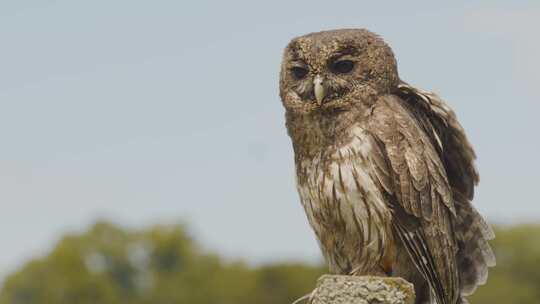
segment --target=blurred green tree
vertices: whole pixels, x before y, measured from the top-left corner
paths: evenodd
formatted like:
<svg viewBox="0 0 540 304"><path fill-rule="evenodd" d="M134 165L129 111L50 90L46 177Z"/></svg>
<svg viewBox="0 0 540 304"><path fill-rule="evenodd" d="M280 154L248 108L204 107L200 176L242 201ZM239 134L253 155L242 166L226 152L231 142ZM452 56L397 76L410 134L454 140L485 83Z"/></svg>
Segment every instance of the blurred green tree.
<svg viewBox="0 0 540 304"><path fill-rule="evenodd" d="M28 263L18 271L7 277L0 292L0 304L75 303L111 304L122 303L146 304L191 303L196 304L289 303L312 290L318 277L324 272L325 268L293 263L282 263L257 267L251 267L239 261L225 261L217 255L205 251L191 238L183 225L159 226L139 231L124 229L107 222L99 222L86 233L65 236L47 256ZM492 242L498 259L498 267L491 269L488 284L479 288L470 301L474 304L501 303L540 303L540 225L522 225L496 229L497 239Z"/></svg>
<svg viewBox="0 0 540 304"><path fill-rule="evenodd" d="M530 225L519 225L507 227L500 227L495 230L496 234L496 239L491 242L497 258L497 266L490 269L489 278L487 284L478 288L474 295L470 297L470 302L474 304L493 303L540 303L540 225L528 224Z"/></svg>
<svg viewBox="0 0 540 304"><path fill-rule="evenodd" d="M224 262L219 256L203 251L188 234L184 226L157 226L146 230L131 232L107 222L99 222L86 233L79 235L68 235L61 240L48 256L30 262L17 272L7 277L0 293L0 304L34 304L41 303L72 304L161 303L206 303L210 304L223 303L252 303L255 298L261 303L287 303L311 290L323 269L298 264L267 266L255 269L241 262Z"/></svg>

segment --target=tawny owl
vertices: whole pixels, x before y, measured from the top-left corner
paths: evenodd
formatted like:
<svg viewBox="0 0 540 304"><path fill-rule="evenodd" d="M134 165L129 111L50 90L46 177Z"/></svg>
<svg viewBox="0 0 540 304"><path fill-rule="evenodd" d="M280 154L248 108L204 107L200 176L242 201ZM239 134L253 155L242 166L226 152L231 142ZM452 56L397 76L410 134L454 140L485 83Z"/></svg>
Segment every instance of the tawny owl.
<svg viewBox="0 0 540 304"><path fill-rule="evenodd" d="M418 303L435 303L444 304L467 303L465 297L473 293L478 286L486 282L489 267L495 266L495 257L487 241L494 237L492 230L471 204L475 186L479 178L474 164L475 154L452 110L435 94L415 88L400 80L394 55L388 45L375 34L360 28L313 33L293 39L285 49L280 76L280 95L286 111L286 125L293 144L299 195L310 224L314 230L331 272L339 274L401 276L414 284Z"/></svg>

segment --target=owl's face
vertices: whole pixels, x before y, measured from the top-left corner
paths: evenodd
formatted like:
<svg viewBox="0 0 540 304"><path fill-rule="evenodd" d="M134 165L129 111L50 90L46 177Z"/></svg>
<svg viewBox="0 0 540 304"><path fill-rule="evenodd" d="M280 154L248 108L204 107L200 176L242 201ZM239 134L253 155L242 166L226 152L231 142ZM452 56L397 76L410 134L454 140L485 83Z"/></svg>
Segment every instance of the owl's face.
<svg viewBox="0 0 540 304"><path fill-rule="evenodd" d="M346 109L356 104L374 102L376 96L390 92L396 88L399 80L396 64L392 51L381 38L366 30L350 29L319 32L310 34L293 39L286 48L282 63L280 78L280 96L287 111L299 114L306 114L315 111Z"/></svg>

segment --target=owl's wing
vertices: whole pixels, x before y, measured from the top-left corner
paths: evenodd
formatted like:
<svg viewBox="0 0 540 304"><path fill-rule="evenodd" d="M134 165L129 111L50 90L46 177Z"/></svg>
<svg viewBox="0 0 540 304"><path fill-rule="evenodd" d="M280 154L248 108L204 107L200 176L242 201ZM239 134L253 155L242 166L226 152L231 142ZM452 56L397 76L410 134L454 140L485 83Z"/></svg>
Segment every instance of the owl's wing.
<svg viewBox="0 0 540 304"><path fill-rule="evenodd" d="M432 140L433 145L436 147L446 169L449 181L453 189L471 201L474 194L474 186L479 182L479 175L474 164L476 156L474 151L466 136L464 131L457 119L455 114L438 95L411 86L403 82L398 86L399 90L398 95L405 101L410 110L422 125L427 134Z"/></svg>
<svg viewBox="0 0 540 304"><path fill-rule="evenodd" d="M451 190L443 164L437 151L429 137L399 97L391 95L381 97L374 107L368 123L369 132L373 135L374 142L371 146L371 163L381 186L389 195L393 212L393 228L395 233L402 242L417 268L429 284L439 304L454 304L459 294L459 286L456 262L457 243L452 228L452 219L455 215L455 208Z"/></svg>
<svg viewBox="0 0 540 304"><path fill-rule="evenodd" d="M455 231L458 243L459 251L457 261L460 274L460 292L464 295L471 295L478 285L482 285L487 281L488 273L488 268L496 264L494 253L487 241L495 237L491 228L471 204L474 194L474 186L479 182L479 176L474 164L475 153L454 113L438 95L411 86L403 82L399 86L398 96L405 101L405 104L421 125L436 149L444 165L449 183L451 187L456 210Z"/></svg>

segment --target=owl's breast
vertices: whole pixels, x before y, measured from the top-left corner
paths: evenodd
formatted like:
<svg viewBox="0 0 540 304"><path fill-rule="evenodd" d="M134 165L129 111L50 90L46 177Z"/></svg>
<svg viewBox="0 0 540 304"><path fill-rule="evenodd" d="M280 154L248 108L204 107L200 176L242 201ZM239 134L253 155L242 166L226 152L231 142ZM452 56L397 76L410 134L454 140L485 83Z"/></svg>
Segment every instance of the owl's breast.
<svg viewBox="0 0 540 304"><path fill-rule="evenodd" d="M332 272L339 273L347 273L354 272L364 274L376 274L381 263L391 254L392 238L390 226L391 214L381 190L376 182L369 156L371 144L362 128L356 127L350 141L327 154L322 153L314 158L306 159L297 162L298 188L301 200L311 226L315 232L324 255L328 262Z"/></svg>

